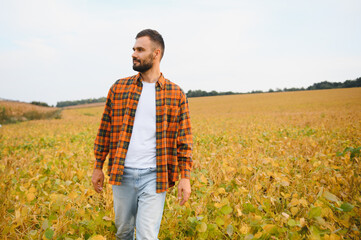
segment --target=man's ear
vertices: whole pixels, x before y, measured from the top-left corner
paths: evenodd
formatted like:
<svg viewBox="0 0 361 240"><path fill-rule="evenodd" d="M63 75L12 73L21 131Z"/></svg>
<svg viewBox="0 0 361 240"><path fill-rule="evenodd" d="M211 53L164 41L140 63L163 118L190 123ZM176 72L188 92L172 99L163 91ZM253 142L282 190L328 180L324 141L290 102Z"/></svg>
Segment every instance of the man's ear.
<svg viewBox="0 0 361 240"><path fill-rule="evenodd" d="M161 55L161 50L160 49L156 49L154 52L154 58L158 56L160 57Z"/></svg>

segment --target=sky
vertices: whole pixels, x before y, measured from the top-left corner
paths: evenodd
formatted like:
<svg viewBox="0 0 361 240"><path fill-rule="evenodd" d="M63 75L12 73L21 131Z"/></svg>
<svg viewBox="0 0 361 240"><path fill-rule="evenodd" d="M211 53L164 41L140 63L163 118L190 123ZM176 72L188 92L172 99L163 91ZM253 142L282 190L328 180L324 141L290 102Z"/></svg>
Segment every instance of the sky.
<svg viewBox="0 0 361 240"><path fill-rule="evenodd" d="M137 74L133 71L131 56L136 34L140 31L147 28L155 29L161 33L165 42L165 53L161 63L161 71L164 76L180 86L185 92L191 90L248 92L254 90L267 91L272 88L308 87L314 83L323 81L340 82L361 77L361 0L299 0L295 1L279 0L184 0L124 1L110 0L106 1L84 0L0 0L0 98L29 102L39 101L54 105L60 101L105 97L112 84L118 79Z"/></svg>

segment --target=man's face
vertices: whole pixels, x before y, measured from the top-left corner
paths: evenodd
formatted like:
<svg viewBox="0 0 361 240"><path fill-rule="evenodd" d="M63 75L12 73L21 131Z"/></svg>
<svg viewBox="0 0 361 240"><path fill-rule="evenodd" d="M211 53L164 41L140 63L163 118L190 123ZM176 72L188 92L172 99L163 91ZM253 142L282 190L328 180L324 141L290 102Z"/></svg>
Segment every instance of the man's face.
<svg viewBox="0 0 361 240"><path fill-rule="evenodd" d="M133 61L133 68L134 70L142 73L145 72L153 67L154 53L155 48L149 37L145 36L146 37L141 37L137 39L133 48L134 53L133 51L132 57Z"/></svg>

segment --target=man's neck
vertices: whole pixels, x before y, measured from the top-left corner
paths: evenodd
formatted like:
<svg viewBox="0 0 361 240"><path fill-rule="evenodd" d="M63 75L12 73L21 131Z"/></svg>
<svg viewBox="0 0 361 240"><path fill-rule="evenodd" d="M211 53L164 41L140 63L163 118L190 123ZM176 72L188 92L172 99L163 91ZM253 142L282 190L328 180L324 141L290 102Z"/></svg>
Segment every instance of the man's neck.
<svg viewBox="0 0 361 240"><path fill-rule="evenodd" d="M160 70L159 68L152 68L147 71L139 74L141 75L143 81L150 83L154 83L154 82L158 81L158 80L160 76L161 75Z"/></svg>

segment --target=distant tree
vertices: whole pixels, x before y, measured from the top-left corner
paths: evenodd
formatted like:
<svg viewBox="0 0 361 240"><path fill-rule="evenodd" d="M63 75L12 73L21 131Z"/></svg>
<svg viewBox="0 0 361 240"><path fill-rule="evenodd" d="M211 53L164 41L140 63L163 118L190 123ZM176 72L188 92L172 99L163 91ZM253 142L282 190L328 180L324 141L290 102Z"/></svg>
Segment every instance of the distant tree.
<svg viewBox="0 0 361 240"><path fill-rule="evenodd" d="M312 85L307 88L308 90L325 89L329 89L336 88L342 83L332 83L327 81L323 81L323 82L316 83Z"/></svg>
<svg viewBox="0 0 361 240"><path fill-rule="evenodd" d="M49 105L47 103L43 102L36 101L32 101L31 104L40 106L49 107Z"/></svg>
<svg viewBox="0 0 361 240"><path fill-rule="evenodd" d="M214 96L218 95L218 92L214 90L210 92L209 91L209 96Z"/></svg>
<svg viewBox="0 0 361 240"><path fill-rule="evenodd" d="M359 78L358 78L354 80L347 80L343 83L343 87L346 88L361 87L361 77Z"/></svg>
<svg viewBox="0 0 361 240"><path fill-rule="evenodd" d="M57 107L64 107L78 105L83 104L96 103L100 102L104 102L106 101L106 97L101 97L99 98L93 98L80 100L70 101L65 101L57 102Z"/></svg>
<svg viewBox="0 0 361 240"><path fill-rule="evenodd" d="M225 92L222 92L218 94L220 95L227 95L240 94L240 93L229 91Z"/></svg>
<svg viewBox="0 0 361 240"><path fill-rule="evenodd" d="M225 95L240 94L235 92L230 91L224 92L218 92L214 90L209 92L201 90L189 90L186 94L186 95L188 98L195 97L213 96Z"/></svg>
<svg viewBox="0 0 361 240"><path fill-rule="evenodd" d="M253 93L251 94L256 93L263 93L263 91L261 90L253 90L249 93Z"/></svg>
<svg viewBox="0 0 361 240"><path fill-rule="evenodd" d="M284 88L283 91L300 91L304 90L304 88Z"/></svg>

